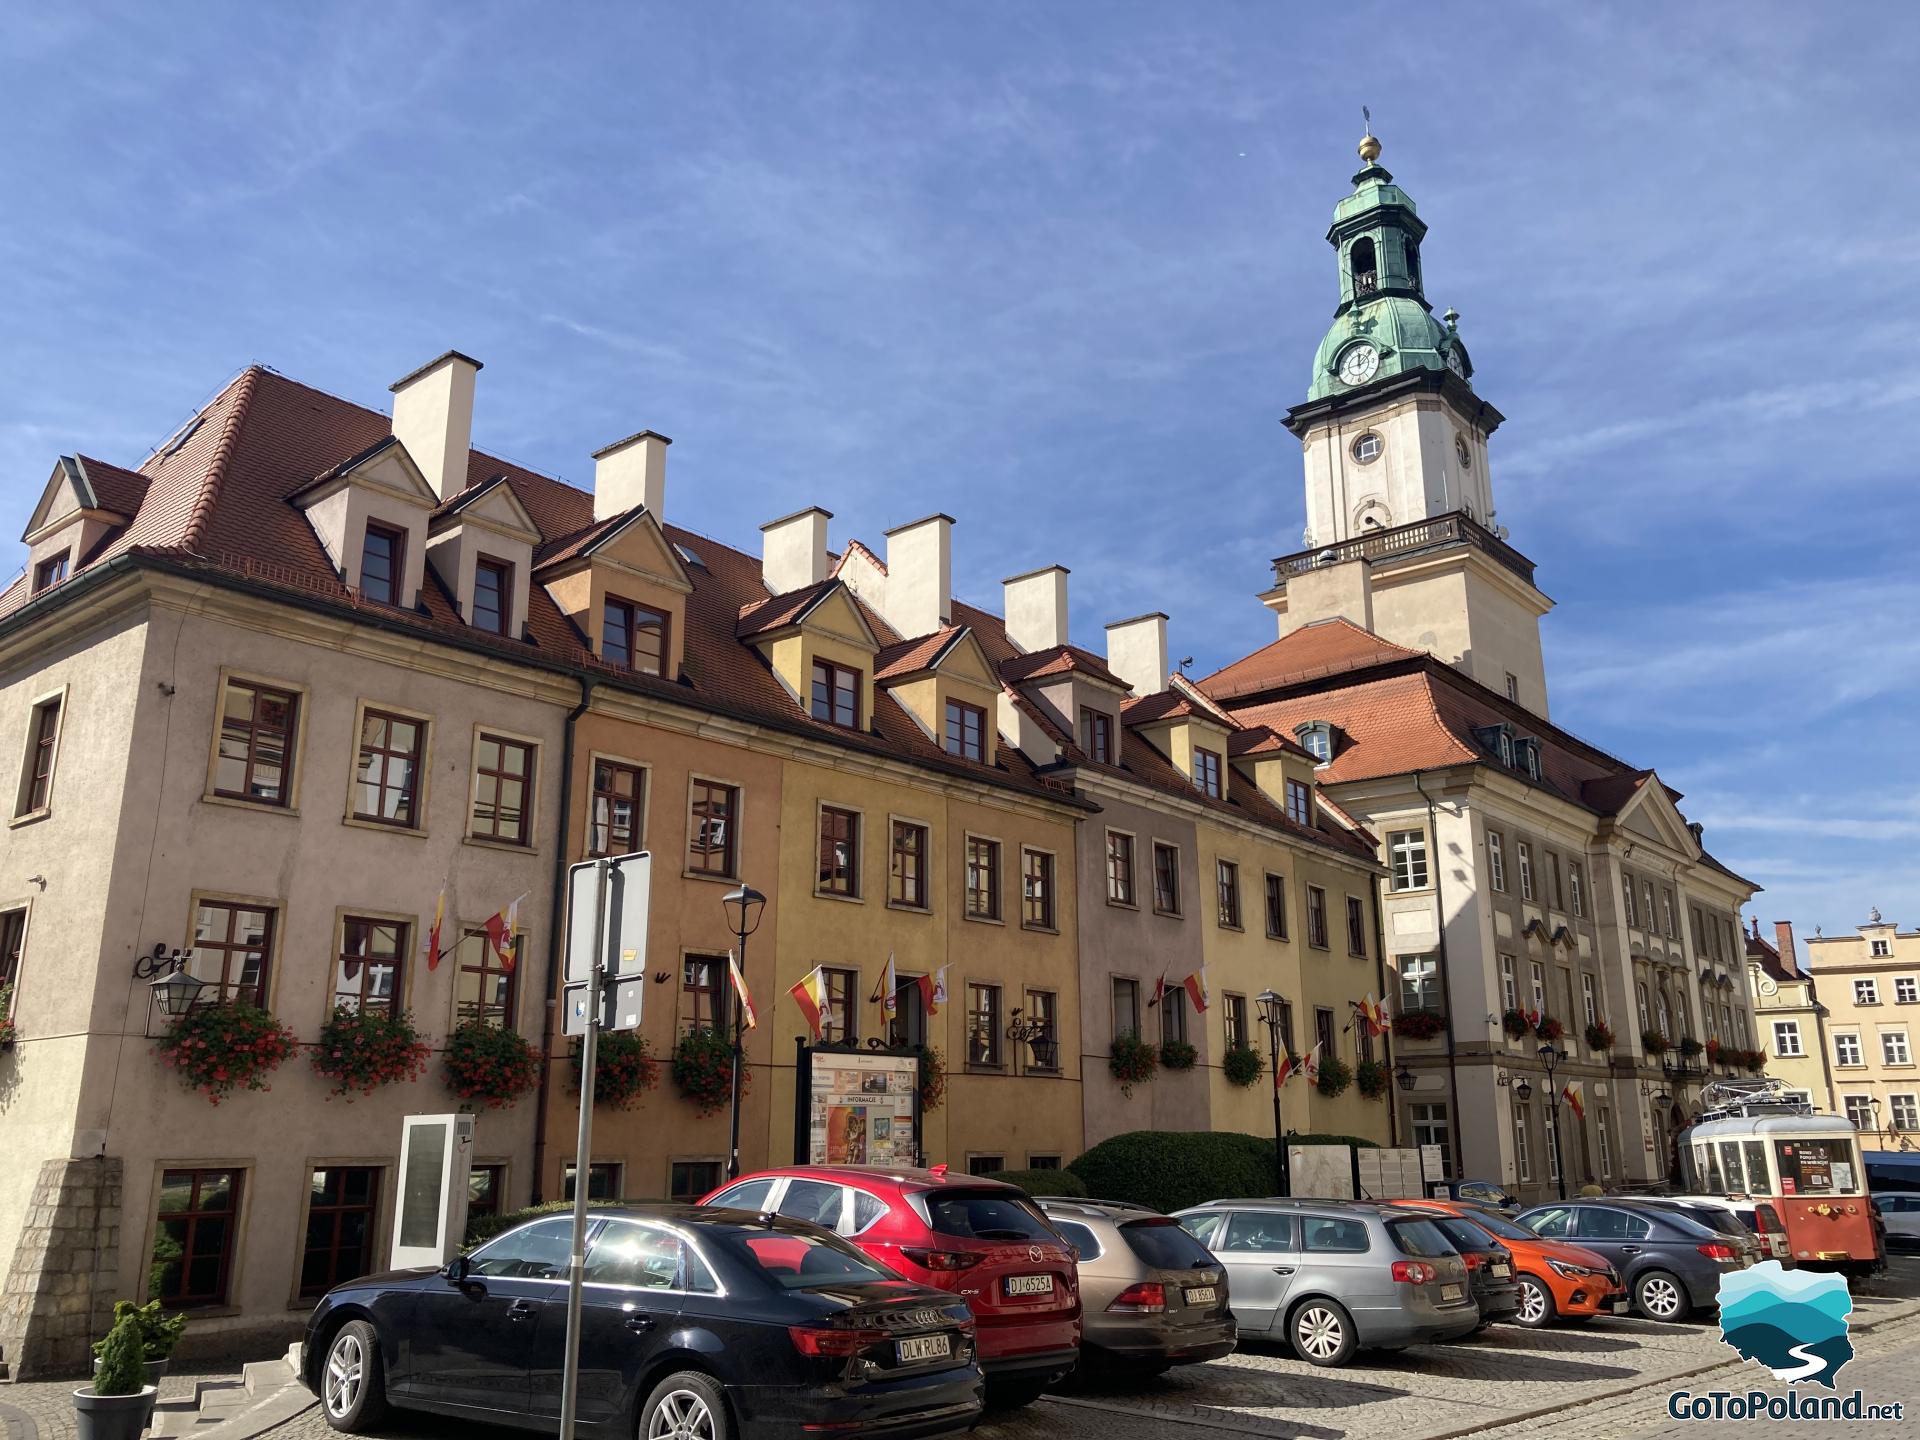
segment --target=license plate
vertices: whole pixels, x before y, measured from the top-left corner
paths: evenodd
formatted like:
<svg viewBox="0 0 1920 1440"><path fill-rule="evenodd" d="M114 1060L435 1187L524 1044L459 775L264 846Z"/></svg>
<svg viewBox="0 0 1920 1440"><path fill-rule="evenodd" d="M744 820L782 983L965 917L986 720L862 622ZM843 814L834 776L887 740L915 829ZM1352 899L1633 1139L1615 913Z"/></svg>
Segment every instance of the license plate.
<svg viewBox="0 0 1920 1440"><path fill-rule="evenodd" d="M1213 1287L1187 1288L1184 1293L1184 1297L1187 1304L1191 1305L1212 1304L1217 1300L1217 1290Z"/></svg>
<svg viewBox="0 0 1920 1440"><path fill-rule="evenodd" d="M1630 1312L1631 1306L1630 1300L1626 1298L1620 1298L1611 1302L1610 1310L1615 1314L1626 1314Z"/></svg>
<svg viewBox="0 0 1920 1440"><path fill-rule="evenodd" d="M1463 1293L1462 1286L1449 1284L1442 1286L1441 1293L1442 1301L1456 1301L1462 1298Z"/></svg>
<svg viewBox="0 0 1920 1440"><path fill-rule="evenodd" d="M1049 1275L1008 1276L1005 1281L1005 1293L1009 1296L1051 1295L1053 1290L1053 1277Z"/></svg>
<svg viewBox="0 0 1920 1440"><path fill-rule="evenodd" d="M951 1354L951 1338L947 1334L902 1339L896 1342L898 1360L903 1363L948 1358Z"/></svg>
<svg viewBox="0 0 1920 1440"><path fill-rule="evenodd" d="M1512 1272L1509 1264L1505 1262L1495 1262L1491 1267L1491 1273L1498 1278L1509 1278Z"/></svg>

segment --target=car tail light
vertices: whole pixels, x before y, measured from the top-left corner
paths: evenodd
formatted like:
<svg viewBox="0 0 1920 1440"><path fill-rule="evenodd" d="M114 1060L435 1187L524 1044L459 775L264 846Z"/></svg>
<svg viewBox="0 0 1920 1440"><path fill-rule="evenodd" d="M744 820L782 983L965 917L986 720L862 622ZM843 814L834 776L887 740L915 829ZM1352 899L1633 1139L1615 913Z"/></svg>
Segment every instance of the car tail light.
<svg viewBox="0 0 1920 1440"><path fill-rule="evenodd" d="M1137 1314L1162 1314L1166 1309L1164 1284L1156 1282L1143 1282L1128 1286L1107 1308L1110 1313Z"/></svg>
<svg viewBox="0 0 1920 1440"><path fill-rule="evenodd" d="M1392 1263L1391 1277L1395 1282L1415 1284L1429 1283L1439 1278L1439 1273L1436 1267L1419 1261L1396 1261Z"/></svg>
<svg viewBox="0 0 1920 1440"><path fill-rule="evenodd" d="M1737 1258L1737 1252L1729 1245L1718 1241L1703 1243L1696 1247L1699 1253L1708 1258L1716 1260L1732 1260Z"/></svg>
<svg viewBox="0 0 1920 1440"><path fill-rule="evenodd" d="M1463 1252L1462 1257L1469 1272L1479 1269L1486 1264L1489 1258L1484 1252Z"/></svg>
<svg viewBox="0 0 1920 1440"><path fill-rule="evenodd" d="M887 1332L876 1330L838 1329L814 1326L790 1326L789 1334L796 1349L802 1355L813 1357L850 1357L889 1338Z"/></svg>
<svg viewBox="0 0 1920 1440"><path fill-rule="evenodd" d="M908 1261L924 1269L939 1272L954 1272L966 1270L981 1262L984 1257L980 1254L968 1252L959 1252L911 1247L902 1247L900 1253Z"/></svg>

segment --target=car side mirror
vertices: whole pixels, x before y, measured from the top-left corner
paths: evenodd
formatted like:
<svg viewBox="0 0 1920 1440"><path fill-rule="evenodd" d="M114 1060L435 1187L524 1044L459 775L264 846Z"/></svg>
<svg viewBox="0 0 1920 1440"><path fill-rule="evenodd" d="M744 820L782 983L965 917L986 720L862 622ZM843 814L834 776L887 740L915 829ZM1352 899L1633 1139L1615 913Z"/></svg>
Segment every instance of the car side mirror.
<svg viewBox="0 0 1920 1440"><path fill-rule="evenodd" d="M469 1278L469 1262L467 1256L457 1256L442 1268L442 1273L449 1284L457 1286L462 1284Z"/></svg>

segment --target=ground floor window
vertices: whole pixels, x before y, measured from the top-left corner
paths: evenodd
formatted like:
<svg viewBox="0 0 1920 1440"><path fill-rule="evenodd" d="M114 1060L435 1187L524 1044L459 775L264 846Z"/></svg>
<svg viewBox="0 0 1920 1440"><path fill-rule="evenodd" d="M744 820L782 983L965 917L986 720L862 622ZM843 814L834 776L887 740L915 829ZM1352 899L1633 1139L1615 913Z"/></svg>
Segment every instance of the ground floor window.
<svg viewBox="0 0 1920 1440"><path fill-rule="evenodd" d="M300 1285L301 1296L319 1296L337 1284L370 1273L379 1189L379 1168L330 1166L311 1171L306 1230Z"/></svg>
<svg viewBox="0 0 1920 1440"><path fill-rule="evenodd" d="M711 1159L675 1160L670 1162L669 1198L678 1202L694 1203L719 1186L723 1177L723 1162Z"/></svg>
<svg viewBox="0 0 1920 1440"><path fill-rule="evenodd" d="M1005 1156L998 1154L977 1154L968 1156L967 1165L969 1175L979 1176L991 1174L1005 1169Z"/></svg>
<svg viewBox="0 0 1920 1440"><path fill-rule="evenodd" d="M166 1308L225 1304L235 1245L243 1173L234 1169L164 1170L149 1272L149 1298L159 1298Z"/></svg>
<svg viewBox="0 0 1920 1440"><path fill-rule="evenodd" d="M1415 1103L1410 1105L1409 1110L1416 1145L1438 1145L1441 1150L1444 1178L1454 1178L1448 1107L1443 1103Z"/></svg>
<svg viewBox="0 0 1920 1440"><path fill-rule="evenodd" d="M1032 1170L1061 1170L1061 1156L1057 1154L1028 1154L1028 1168Z"/></svg>
<svg viewBox="0 0 1920 1440"><path fill-rule="evenodd" d="M622 1166L616 1162L591 1162L588 1167L588 1200L619 1200L622 1194ZM575 1164L567 1163L564 1173L564 1199L574 1199L577 1173Z"/></svg>
<svg viewBox="0 0 1920 1440"><path fill-rule="evenodd" d="M1528 1112L1524 1106L1516 1105L1513 1112L1513 1131L1516 1177L1517 1183L1529 1183L1532 1178L1528 1128Z"/></svg>
<svg viewBox="0 0 1920 1440"><path fill-rule="evenodd" d="M502 1164L476 1164L470 1168L468 1212L469 1220L479 1216L492 1216L501 1213L505 1190L506 1165Z"/></svg>

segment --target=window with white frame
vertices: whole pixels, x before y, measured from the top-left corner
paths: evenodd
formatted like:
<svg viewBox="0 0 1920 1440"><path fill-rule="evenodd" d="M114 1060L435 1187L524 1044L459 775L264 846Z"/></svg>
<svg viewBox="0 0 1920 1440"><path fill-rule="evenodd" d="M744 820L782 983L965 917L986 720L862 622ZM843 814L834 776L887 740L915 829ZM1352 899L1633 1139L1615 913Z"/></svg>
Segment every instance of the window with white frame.
<svg viewBox="0 0 1920 1440"><path fill-rule="evenodd" d="M1798 1021L1789 1021L1774 1022L1774 1042L1776 1055L1782 1057L1796 1057L1803 1054Z"/></svg>
<svg viewBox="0 0 1920 1440"><path fill-rule="evenodd" d="M1844 1096L1844 1108L1847 1119L1858 1131L1872 1131L1876 1129L1873 1119L1871 1097L1855 1094Z"/></svg>
<svg viewBox="0 0 1920 1440"><path fill-rule="evenodd" d="M1874 957L1886 957L1891 955L1891 945L1887 939L1877 938L1870 941L1870 955Z"/></svg>
<svg viewBox="0 0 1920 1440"><path fill-rule="evenodd" d="M1516 841L1516 853L1522 899L1529 900L1534 899L1534 889L1531 850L1527 841Z"/></svg>
<svg viewBox="0 0 1920 1440"><path fill-rule="evenodd" d="M1516 968L1516 958L1509 954L1502 954L1500 958L1502 990L1504 1009L1511 1011L1519 1008Z"/></svg>
<svg viewBox="0 0 1920 1440"><path fill-rule="evenodd" d="M1444 1178L1453 1178L1453 1164L1448 1111L1446 1103L1415 1103L1408 1107L1416 1145L1438 1145L1441 1151Z"/></svg>
<svg viewBox="0 0 1920 1440"><path fill-rule="evenodd" d="M1635 985L1639 1020L1642 1031L1648 1030L1651 1026L1648 989L1645 982L1640 982Z"/></svg>
<svg viewBox="0 0 1920 1440"><path fill-rule="evenodd" d="M1544 1014L1547 1008L1547 991L1544 965L1539 962L1530 962L1531 1005L1535 1011Z"/></svg>
<svg viewBox="0 0 1920 1440"><path fill-rule="evenodd" d="M1529 1150L1528 1111L1526 1106L1517 1104L1513 1108L1513 1134L1516 1176L1517 1183L1528 1183L1532 1180L1531 1159Z"/></svg>
<svg viewBox="0 0 1920 1440"><path fill-rule="evenodd" d="M1577 918L1584 917L1584 900L1582 874L1579 865L1570 863L1568 869L1568 881L1571 913Z"/></svg>
<svg viewBox="0 0 1920 1440"><path fill-rule="evenodd" d="M1544 1147L1548 1182L1557 1186L1561 1178L1561 1159L1558 1145L1553 1111L1549 1109L1544 1112L1543 1117L1546 1142Z"/></svg>
<svg viewBox="0 0 1920 1440"><path fill-rule="evenodd" d="M1663 889L1662 896L1662 921L1663 933L1669 938L1675 938L1673 893L1670 889Z"/></svg>
<svg viewBox="0 0 1920 1440"><path fill-rule="evenodd" d="M1501 836L1498 832L1488 831L1487 836L1490 881L1493 889L1499 892L1506 892L1506 881L1503 849Z"/></svg>
<svg viewBox="0 0 1920 1440"><path fill-rule="evenodd" d="M1595 983L1593 975L1583 973L1581 977L1582 995L1585 1023L1590 1026L1597 1024L1599 1018Z"/></svg>
<svg viewBox="0 0 1920 1440"><path fill-rule="evenodd" d="M1857 1033L1836 1033L1834 1037L1835 1063L1841 1066L1859 1066L1864 1063L1860 1038Z"/></svg>
<svg viewBox="0 0 1920 1440"><path fill-rule="evenodd" d="M1889 1095L1890 1121L1893 1127L1903 1132L1911 1131L1920 1128L1920 1098L1911 1093Z"/></svg>
<svg viewBox="0 0 1920 1440"><path fill-rule="evenodd" d="M1920 977L1908 976L1902 976L1894 978L1894 990L1895 1002L1899 1004L1909 1004L1920 1003Z"/></svg>
<svg viewBox="0 0 1920 1440"><path fill-rule="evenodd" d="M1638 927L1638 921L1635 905L1635 898L1633 882L1631 877L1624 877L1622 886L1625 923L1630 927Z"/></svg>
<svg viewBox="0 0 1920 1440"><path fill-rule="evenodd" d="M1600 1174L1603 1179L1611 1176L1610 1108L1604 1106L1597 1108L1595 1130Z"/></svg>
<svg viewBox="0 0 1920 1440"><path fill-rule="evenodd" d="M1908 1032L1904 1029L1883 1031L1881 1035L1883 1054L1883 1062L1888 1065L1908 1065L1912 1063Z"/></svg>
<svg viewBox="0 0 1920 1440"><path fill-rule="evenodd" d="M1417 1011L1437 1012L1441 1009L1439 991L1437 958L1433 956L1402 956L1399 961L1400 983L1400 1014Z"/></svg>
<svg viewBox="0 0 1920 1440"><path fill-rule="evenodd" d="M1854 1000L1857 1005L1877 1005L1879 1001L1876 979L1864 978L1853 981Z"/></svg>
<svg viewBox="0 0 1920 1440"><path fill-rule="evenodd" d="M1395 892L1425 888L1429 883L1429 872L1425 832L1415 830L1394 832L1389 835L1389 850L1392 873L1392 887Z"/></svg>

